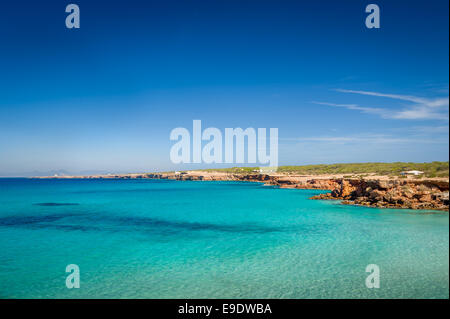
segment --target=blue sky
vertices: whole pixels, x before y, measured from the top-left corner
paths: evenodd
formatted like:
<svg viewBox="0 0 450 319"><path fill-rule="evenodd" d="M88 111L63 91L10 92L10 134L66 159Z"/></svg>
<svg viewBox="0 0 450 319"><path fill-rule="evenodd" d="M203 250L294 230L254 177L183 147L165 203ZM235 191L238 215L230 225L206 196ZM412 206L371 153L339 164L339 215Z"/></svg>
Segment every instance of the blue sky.
<svg viewBox="0 0 450 319"><path fill-rule="evenodd" d="M170 163L169 152L173 142L169 140L170 131L177 127L191 128L193 119L201 119L204 127L279 128L279 165L351 162L373 162L448 160L449 142L448 134L449 40L448 1L321 1L81 1L27 1L3 3L0 16L0 176L31 175L59 170L74 173L150 171L207 167L203 164L178 166ZM370 3L379 4L381 11L381 29L365 28L365 6ZM78 3L81 13L81 29L65 28L65 6L70 3Z"/></svg>

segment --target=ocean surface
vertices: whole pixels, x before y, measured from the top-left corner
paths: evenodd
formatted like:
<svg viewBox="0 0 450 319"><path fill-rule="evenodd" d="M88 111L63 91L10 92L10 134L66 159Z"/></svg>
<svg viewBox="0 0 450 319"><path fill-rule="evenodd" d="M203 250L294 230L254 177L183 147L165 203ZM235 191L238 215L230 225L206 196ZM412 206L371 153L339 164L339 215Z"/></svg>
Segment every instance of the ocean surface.
<svg viewBox="0 0 450 319"><path fill-rule="evenodd" d="M235 182L201 182L157 180L56 180L0 179L0 298L449 298L449 213L441 212L383 209L347 206L335 201L318 201L307 199L321 191L285 189L264 186L259 183ZM68 264L77 264L80 269L81 288L67 289L65 282L68 275L65 271ZM380 268L380 288L366 288L366 267L374 263Z"/></svg>

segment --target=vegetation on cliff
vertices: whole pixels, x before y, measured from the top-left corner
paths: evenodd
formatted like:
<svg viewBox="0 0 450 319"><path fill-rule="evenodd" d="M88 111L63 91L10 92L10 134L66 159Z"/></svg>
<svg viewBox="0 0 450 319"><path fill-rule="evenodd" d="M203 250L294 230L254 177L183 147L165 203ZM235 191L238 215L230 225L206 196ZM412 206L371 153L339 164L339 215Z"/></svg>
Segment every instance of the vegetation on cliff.
<svg viewBox="0 0 450 319"><path fill-rule="evenodd" d="M306 175L333 174L340 174L357 175L374 173L373 174L390 176L400 176L400 172L407 171L416 170L424 172L423 177L449 177L449 162L436 162L426 163L396 162L392 163L356 163L334 164L325 164L294 166L279 166L277 172L282 173L288 173ZM214 169L206 169L202 171L215 171L232 173L236 174L243 173L247 174L259 169L256 167L232 167L234 168Z"/></svg>

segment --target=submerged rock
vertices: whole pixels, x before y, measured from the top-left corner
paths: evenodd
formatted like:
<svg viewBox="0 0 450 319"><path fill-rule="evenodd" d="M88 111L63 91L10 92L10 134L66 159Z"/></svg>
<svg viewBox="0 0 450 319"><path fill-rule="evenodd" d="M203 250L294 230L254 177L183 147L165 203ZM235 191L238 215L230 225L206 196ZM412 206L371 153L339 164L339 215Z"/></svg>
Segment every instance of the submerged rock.
<svg viewBox="0 0 450 319"><path fill-rule="evenodd" d="M37 203L32 205L39 206L71 206L80 205L77 203L55 203L50 202L46 203Z"/></svg>

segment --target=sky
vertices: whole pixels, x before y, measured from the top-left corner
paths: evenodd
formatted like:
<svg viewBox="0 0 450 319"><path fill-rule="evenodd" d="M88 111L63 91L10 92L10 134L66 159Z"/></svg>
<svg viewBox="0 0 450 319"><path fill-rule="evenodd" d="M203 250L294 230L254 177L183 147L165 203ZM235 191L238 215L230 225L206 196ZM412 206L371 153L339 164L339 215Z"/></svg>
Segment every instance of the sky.
<svg viewBox="0 0 450 319"><path fill-rule="evenodd" d="M174 142L169 139L172 128L183 127L192 130L193 120L202 120L202 127L231 128L279 128L279 165L364 162L416 162L449 161L449 1L378 0L366 1L249 1L245 0L209 1L100 1L96 0L48 1L3 2L0 11L0 176L23 176L52 174L56 172L72 174L117 173L221 167L213 164L173 164L168 157ZM367 29L365 6L375 2L380 8L380 29ZM80 7L80 29L67 29L65 8L71 2Z"/></svg>

